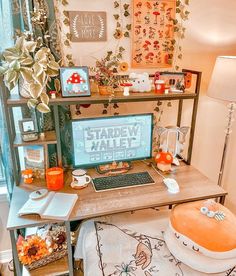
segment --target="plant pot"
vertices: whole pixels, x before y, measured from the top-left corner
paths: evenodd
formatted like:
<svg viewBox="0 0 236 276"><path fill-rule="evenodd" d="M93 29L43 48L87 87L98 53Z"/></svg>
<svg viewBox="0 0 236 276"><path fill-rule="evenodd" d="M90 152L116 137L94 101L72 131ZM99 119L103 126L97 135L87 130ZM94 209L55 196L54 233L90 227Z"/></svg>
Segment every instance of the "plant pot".
<svg viewBox="0 0 236 276"><path fill-rule="evenodd" d="M98 86L99 91L100 95L111 95L112 91L112 87L110 86Z"/></svg>

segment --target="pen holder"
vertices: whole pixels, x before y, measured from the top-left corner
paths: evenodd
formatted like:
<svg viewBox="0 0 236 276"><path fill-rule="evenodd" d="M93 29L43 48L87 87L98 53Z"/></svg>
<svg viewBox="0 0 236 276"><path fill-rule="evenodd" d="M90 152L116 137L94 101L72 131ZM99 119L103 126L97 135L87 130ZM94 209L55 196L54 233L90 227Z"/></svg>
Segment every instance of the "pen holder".
<svg viewBox="0 0 236 276"><path fill-rule="evenodd" d="M58 167L54 167L46 170L46 181L48 190L52 190L54 191L62 189L64 185L63 169Z"/></svg>

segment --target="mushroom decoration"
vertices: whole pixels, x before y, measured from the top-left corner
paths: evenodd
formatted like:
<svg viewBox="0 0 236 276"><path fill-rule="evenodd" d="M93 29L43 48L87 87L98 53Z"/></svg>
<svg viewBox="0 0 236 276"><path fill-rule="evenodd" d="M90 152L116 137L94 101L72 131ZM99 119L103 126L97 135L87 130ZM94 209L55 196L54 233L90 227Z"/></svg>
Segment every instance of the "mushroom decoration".
<svg viewBox="0 0 236 276"><path fill-rule="evenodd" d="M77 73L73 73L71 77L67 80L67 84L70 85L71 85L71 92L76 93L77 93L84 90L82 87L82 84L86 83L85 79L84 79Z"/></svg>
<svg viewBox="0 0 236 276"><path fill-rule="evenodd" d="M152 63L154 58L154 53L150 52L145 56L145 59L148 61L146 62Z"/></svg>
<svg viewBox="0 0 236 276"><path fill-rule="evenodd" d="M154 24L157 24L157 18L159 14L160 16L160 12L156 11L155 12L154 10L153 15L155 15L155 19Z"/></svg>
<svg viewBox="0 0 236 276"><path fill-rule="evenodd" d="M145 5L149 11L150 10L152 9L152 6L150 2L146 2Z"/></svg>
<svg viewBox="0 0 236 276"><path fill-rule="evenodd" d="M131 83L121 83L120 86L124 88L123 93L124 96L129 96L129 90L132 85Z"/></svg>
<svg viewBox="0 0 236 276"><path fill-rule="evenodd" d="M157 163L157 168L162 171L164 172L166 171L170 171L171 169L171 164L173 161L173 157L171 153L169 152L160 152L156 155L155 159L156 165Z"/></svg>
<svg viewBox="0 0 236 276"><path fill-rule="evenodd" d="M49 93L51 97L51 99L55 99L56 97L57 91L52 90L50 91L49 92Z"/></svg>
<svg viewBox="0 0 236 276"><path fill-rule="evenodd" d="M160 46L159 45L159 40L158 42L157 40L153 42L154 51L155 50L159 50Z"/></svg>
<svg viewBox="0 0 236 276"><path fill-rule="evenodd" d="M140 17L142 13L140 12L142 11L137 11L139 12L134 13L134 15L137 19L136 18L137 23L140 23L141 22Z"/></svg>
<svg viewBox="0 0 236 276"><path fill-rule="evenodd" d="M138 35L139 35L141 31L141 27L143 27L141 25L137 25L136 27L135 25L135 34Z"/></svg>
<svg viewBox="0 0 236 276"><path fill-rule="evenodd" d="M142 2L138 2L136 5L137 8L141 9L142 5Z"/></svg>
<svg viewBox="0 0 236 276"><path fill-rule="evenodd" d="M149 51L149 47L151 44L151 42L147 40L146 40L144 45L143 46L143 47L145 51Z"/></svg>

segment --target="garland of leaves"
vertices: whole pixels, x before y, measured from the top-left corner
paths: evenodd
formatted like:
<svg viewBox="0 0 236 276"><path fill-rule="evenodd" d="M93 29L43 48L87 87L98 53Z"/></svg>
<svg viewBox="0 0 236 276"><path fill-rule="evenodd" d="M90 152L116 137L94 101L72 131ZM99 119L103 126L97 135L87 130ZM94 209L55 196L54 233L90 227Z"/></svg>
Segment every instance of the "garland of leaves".
<svg viewBox="0 0 236 276"><path fill-rule="evenodd" d="M126 26L124 26L124 18L130 17L130 5L126 3L122 5L121 0L118 1L114 1L114 9L117 11L119 8L119 11L113 15L113 16L116 21L116 27L115 31L113 35L115 39L119 39L123 37L130 38L131 24L126 24Z"/></svg>

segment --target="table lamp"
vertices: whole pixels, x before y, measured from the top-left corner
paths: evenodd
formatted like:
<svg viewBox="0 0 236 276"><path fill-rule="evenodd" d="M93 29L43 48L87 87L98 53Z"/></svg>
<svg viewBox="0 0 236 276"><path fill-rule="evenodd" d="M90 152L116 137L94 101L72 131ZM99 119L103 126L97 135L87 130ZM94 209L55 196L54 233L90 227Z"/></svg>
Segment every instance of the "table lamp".
<svg viewBox="0 0 236 276"><path fill-rule="evenodd" d="M207 93L208 96L221 100L229 102L228 108L227 125L225 132L226 133L224 146L219 176L218 181L218 185L222 187L222 180L224 169L225 161L227 150L229 138L231 131L231 127L234 120L233 114L236 107L236 56L219 56L216 60L215 66L213 71L211 79Z"/></svg>

